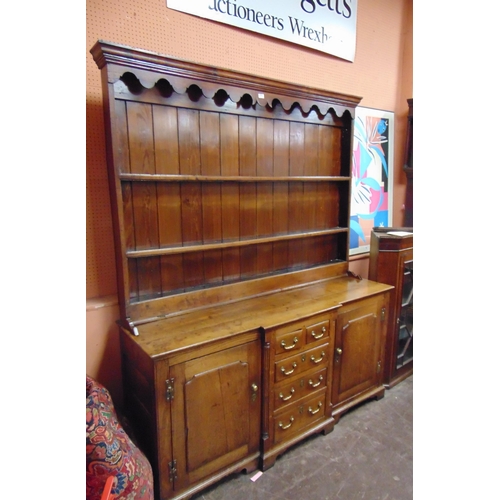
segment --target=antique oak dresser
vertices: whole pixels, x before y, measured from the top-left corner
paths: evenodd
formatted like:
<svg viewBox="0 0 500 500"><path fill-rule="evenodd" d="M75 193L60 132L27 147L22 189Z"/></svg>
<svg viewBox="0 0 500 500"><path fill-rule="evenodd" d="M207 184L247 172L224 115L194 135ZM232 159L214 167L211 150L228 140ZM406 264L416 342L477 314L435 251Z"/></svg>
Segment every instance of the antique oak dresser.
<svg viewBox="0 0 500 500"><path fill-rule="evenodd" d="M348 270L349 215L352 127L354 111L361 98L286 83L193 63L99 40L90 51L102 74L108 167L117 265L125 404L143 448L154 468L156 496L161 500L187 498L234 471L271 468L278 456L309 434L330 432L340 415L358 402L385 394L382 381L387 310L392 287L355 276Z"/></svg>

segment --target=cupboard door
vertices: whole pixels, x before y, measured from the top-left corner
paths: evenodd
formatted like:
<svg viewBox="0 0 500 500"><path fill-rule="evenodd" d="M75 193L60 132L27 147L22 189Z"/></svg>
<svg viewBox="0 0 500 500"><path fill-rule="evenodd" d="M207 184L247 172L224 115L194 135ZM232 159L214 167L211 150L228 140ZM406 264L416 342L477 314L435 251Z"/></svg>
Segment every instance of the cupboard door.
<svg viewBox="0 0 500 500"><path fill-rule="evenodd" d="M254 341L179 364L171 367L170 376L173 382L175 396L171 403L172 433L172 454L175 461L176 475L174 482L174 490L179 491L191 486L215 473L244 459L259 450L261 389L260 384L260 342Z"/></svg>
<svg viewBox="0 0 500 500"><path fill-rule="evenodd" d="M385 332L386 315L384 295L360 301L354 304L343 307L338 316L334 356L333 388L332 401L334 405L341 403L371 388L381 384L381 375L383 359L383 336Z"/></svg>

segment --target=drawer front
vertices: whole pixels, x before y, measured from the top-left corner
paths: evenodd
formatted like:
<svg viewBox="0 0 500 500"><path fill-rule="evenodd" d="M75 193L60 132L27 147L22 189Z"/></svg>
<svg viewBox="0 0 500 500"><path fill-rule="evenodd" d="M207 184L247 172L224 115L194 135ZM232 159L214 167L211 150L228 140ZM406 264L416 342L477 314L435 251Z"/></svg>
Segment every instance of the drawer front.
<svg viewBox="0 0 500 500"><path fill-rule="evenodd" d="M305 333L303 328L295 328L290 331L286 331L280 332L276 334L275 350L276 356L283 355L288 355L292 353L300 351L305 344Z"/></svg>
<svg viewBox="0 0 500 500"><path fill-rule="evenodd" d="M274 437L274 442L279 443L287 440L293 437L302 431L308 426L315 423L323 418L325 414L326 387L317 394L296 403L290 406L278 413L273 417Z"/></svg>
<svg viewBox="0 0 500 500"><path fill-rule="evenodd" d="M294 380L276 385L274 391L274 410L275 412L280 410L287 405L295 403L302 398L310 395L314 392L319 391L326 387L327 369L323 367L323 369L316 371Z"/></svg>
<svg viewBox="0 0 500 500"><path fill-rule="evenodd" d="M275 382L279 382L288 379L313 368L322 368L327 366L328 362L328 350L329 344L325 344L316 348L310 349L298 354L276 361L274 366L275 372Z"/></svg>
<svg viewBox="0 0 500 500"><path fill-rule="evenodd" d="M330 322L328 319L312 325L306 327L306 341L309 345L309 343L316 342L322 340L328 340L330 333Z"/></svg>
<svg viewBox="0 0 500 500"><path fill-rule="evenodd" d="M323 314L301 321L295 322L279 328L275 330L274 339L274 352L277 359L280 359L294 353L298 352L304 348L308 348L312 347L313 343L320 344L330 341L330 316L327 314Z"/></svg>

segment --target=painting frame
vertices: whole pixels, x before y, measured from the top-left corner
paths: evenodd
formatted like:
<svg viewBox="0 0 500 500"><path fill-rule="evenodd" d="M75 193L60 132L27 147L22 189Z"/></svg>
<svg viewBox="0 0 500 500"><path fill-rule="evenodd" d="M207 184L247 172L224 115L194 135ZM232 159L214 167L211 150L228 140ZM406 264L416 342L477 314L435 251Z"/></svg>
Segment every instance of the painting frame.
<svg viewBox="0 0 500 500"><path fill-rule="evenodd" d="M371 232L374 227L391 227L393 219L394 148L394 112L380 109L358 106L355 111L353 123L353 133L349 230L349 256L369 253Z"/></svg>

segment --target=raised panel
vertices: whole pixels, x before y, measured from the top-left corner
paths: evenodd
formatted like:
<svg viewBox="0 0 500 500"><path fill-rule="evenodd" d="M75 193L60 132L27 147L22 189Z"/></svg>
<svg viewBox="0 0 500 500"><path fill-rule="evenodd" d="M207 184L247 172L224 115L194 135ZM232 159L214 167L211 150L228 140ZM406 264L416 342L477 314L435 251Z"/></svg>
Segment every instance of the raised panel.
<svg viewBox="0 0 500 500"><path fill-rule="evenodd" d="M387 303L389 298L388 294L382 294L365 298L342 307L337 318L334 359L332 402L335 408L340 406L347 407L368 397L383 395L382 374L384 355L384 343L387 325Z"/></svg>
<svg viewBox="0 0 500 500"><path fill-rule="evenodd" d="M237 362L211 371L198 374L186 381L185 388L186 433L187 447L187 471L191 473L203 465L245 445L248 441L249 426L240 426L247 419L249 414L250 392L248 385L249 376L248 363Z"/></svg>
<svg viewBox="0 0 500 500"><path fill-rule="evenodd" d="M356 388L361 387L366 384L370 384L376 371L376 366L378 357L376 340L374 337L377 331L377 317L374 313L370 313L363 316L350 320L343 326L341 334L342 338L342 368L340 374L340 387L339 392L343 394Z"/></svg>
<svg viewBox="0 0 500 500"><path fill-rule="evenodd" d="M170 378L173 379L174 395L171 403L173 452L172 456L177 462L177 477L175 489L181 490L242 459L257 451L259 439L261 394L260 381L260 342L255 341L225 349L221 346L221 350L199 357L194 353L192 359L175 365L170 368ZM256 384L257 392L252 391L252 384Z"/></svg>

